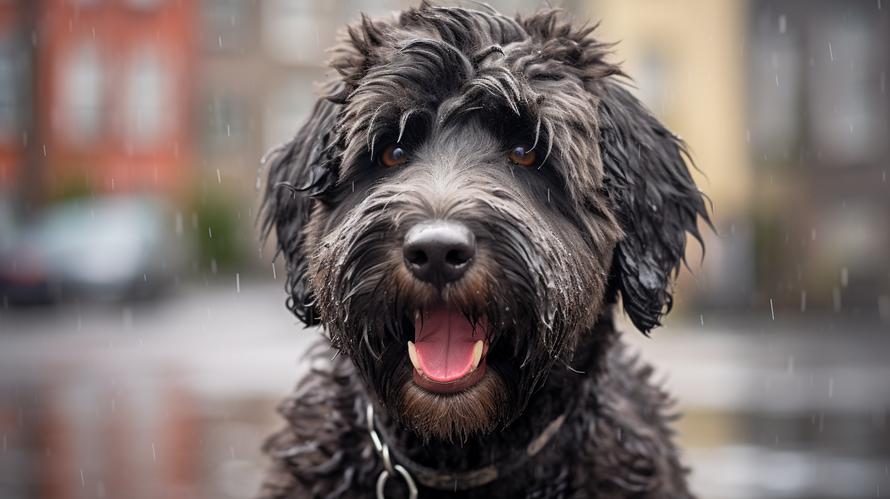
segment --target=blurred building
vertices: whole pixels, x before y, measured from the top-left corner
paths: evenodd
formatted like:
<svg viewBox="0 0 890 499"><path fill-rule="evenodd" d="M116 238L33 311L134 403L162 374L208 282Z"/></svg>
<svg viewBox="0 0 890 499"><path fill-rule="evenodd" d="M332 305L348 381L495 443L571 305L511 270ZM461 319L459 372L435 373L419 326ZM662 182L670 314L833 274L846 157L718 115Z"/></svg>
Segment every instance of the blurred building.
<svg viewBox="0 0 890 499"><path fill-rule="evenodd" d="M191 113L194 82L194 20L197 13L193 3L152 0L93 1L89 0L42 0L38 2L6 2L6 7L17 19L14 39L18 41L19 57L32 64L18 63L17 81L29 82L28 90L17 91L19 106L15 108L15 141L20 154L9 159L5 167L7 182L24 184L29 191L51 196L149 190L173 193L188 179L192 148ZM31 115L19 116L21 107Z"/></svg>
<svg viewBox="0 0 890 499"><path fill-rule="evenodd" d="M809 307L873 318L890 304L890 264L886 250L890 247L890 141L890 98L887 91L887 73L890 63L890 7L871 0L794 2L785 0L759 0L749 3L748 36L745 71L751 170L757 188L752 190L751 211L759 292L803 313Z"/></svg>
<svg viewBox="0 0 890 499"><path fill-rule="evenodd" d="M890 317L890 265L884 253L890 245L890 199L888 125L887 69L890 65L890 8L870 0L849 1L737 0L714 2L706 0L679 0L668 2L590 0L587 14L604 21L599 36L617 42L616 55L636 82L638 94L656 114L687 141L699 171L694 173L700 186L713 201L717 234L706 234L707 257L696 277L684 281L682 302L768 312L770 306L800 314L812 309L867 318ZM689 259L695 267L699 254L692 244Z"/></svg>

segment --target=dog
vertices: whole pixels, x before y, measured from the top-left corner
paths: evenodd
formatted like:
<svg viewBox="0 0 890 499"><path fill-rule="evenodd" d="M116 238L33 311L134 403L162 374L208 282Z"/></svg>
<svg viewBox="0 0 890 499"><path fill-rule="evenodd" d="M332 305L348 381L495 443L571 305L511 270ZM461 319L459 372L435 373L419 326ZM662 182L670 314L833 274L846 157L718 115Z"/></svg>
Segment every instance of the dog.
<svg viewBox="0 0 890 499"><path fill-rule="evenodd" d="M287 261L288 308L308 326L321 326L326 338L307 355L310 371L280 410L288 424L264 446L274 464L259 493L262 498L690 498L685 469L672 442L670 398L650 380L652 369L629 354L614 327L613 314L620 305L637 329L648 335L672 306L672 282L683 262L687 234L701 242L699 222L711 225L705 199L691 178L685 144L653 117L628 89L629 77L607 60L612 46L593 38L595 26L576 27L556 10L511 19L490 8L443 7L424 2L386 19L363 18L347 29L330 62L336 73L295 138L270 153L263 209L266 234L275 231L279 253Z"/></svg>

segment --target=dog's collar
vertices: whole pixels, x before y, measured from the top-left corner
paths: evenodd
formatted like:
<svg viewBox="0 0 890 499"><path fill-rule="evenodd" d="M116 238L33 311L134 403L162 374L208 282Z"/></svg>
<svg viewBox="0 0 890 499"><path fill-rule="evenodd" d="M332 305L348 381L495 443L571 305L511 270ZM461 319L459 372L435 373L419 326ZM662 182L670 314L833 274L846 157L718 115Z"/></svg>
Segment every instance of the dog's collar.
<svg viewBox="0 0 890 499"><path fill-rule="evenodd" d="M382 499L385 486L390 477L397 476L404 480L409 490L409 499L417 499L418 491L414 479L429 488L451 491L461 491L486 485L519 469L542 450L560 430L569 412L565 412L554 419L524 448L499 461L499 463L468 471L452 472L433 469L415 462L406 456L394 446L390 445L391 440L386 436L382 425L376 423L372 402L368 402L366 412L367 427L375 450L384 463L384 469L377 478L376 493L378 499Z"/></svg>

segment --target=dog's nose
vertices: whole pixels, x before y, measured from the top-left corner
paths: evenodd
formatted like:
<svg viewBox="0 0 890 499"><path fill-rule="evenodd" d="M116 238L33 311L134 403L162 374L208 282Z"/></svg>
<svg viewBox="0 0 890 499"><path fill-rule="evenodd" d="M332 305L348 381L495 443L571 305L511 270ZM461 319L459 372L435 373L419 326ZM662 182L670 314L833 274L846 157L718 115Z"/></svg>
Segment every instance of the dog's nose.
<svg viewBox="0 0 890 499"><path fill-rule="evenodd" d="M464 225L454 222L436 221L416 225L409 230L404 239L403 250L405 264L416 278L440 287L461 278L470 266L475 255L476 249L474 234Z"/></svg>

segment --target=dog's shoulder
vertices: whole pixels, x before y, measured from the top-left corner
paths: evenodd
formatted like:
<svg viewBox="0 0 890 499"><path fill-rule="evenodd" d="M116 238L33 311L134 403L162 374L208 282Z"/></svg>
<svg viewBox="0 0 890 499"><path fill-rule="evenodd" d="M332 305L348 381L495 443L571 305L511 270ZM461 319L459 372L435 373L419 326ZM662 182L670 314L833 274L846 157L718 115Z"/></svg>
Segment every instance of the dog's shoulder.
<svg viewBox="0 0 890 499"><path fill-rule="evenodd" d="M596 386L595 409L589 413L595 414L594 437L595 446L588 457L596 471L596 489L600 491L612 490L614 495L606 494L602 497L669 497L677 499L692 498L686 484L687 471L681 464L669 422L677 417L670 397L652 378L655 370L618 341L606 359L607 364Z"/></svg>
<svg viewBox="0 0 890 499"><path fill-rule="evenodd" d="M266 476L259 497L266 499L283 499L315 497L353 497L350 493L368 483L376 465L376 461L360 424L363 395L354 374L354 368L346 358L336 356L326 341L313 347L304 359L309 367L308 373L301 379L292 395L279 406L279 412L286 421L286 427L270 437L264 445L264 451L274 462L273 469Z"/></svg>

